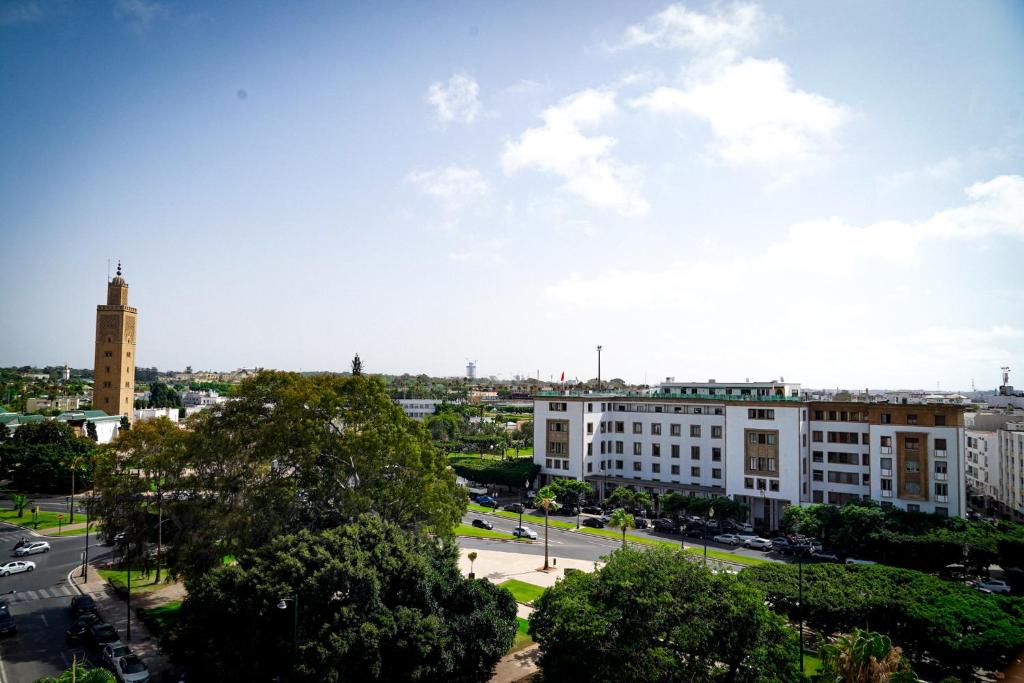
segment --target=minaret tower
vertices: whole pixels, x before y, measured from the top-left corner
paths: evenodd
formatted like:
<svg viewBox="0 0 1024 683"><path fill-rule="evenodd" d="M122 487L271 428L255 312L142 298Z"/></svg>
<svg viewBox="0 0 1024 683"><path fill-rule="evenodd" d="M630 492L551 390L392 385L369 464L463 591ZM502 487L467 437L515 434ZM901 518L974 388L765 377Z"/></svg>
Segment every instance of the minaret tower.
<svg viewBox="0 0 1024 683"><path fill-rule="evenodd" d="M116 276L108 282L106 305L97 305L96 346L93 403L93 408L104 411L110 415L124 415L133 420L134 405L136 329L137 309L128 305L128 286L122 275L122 269L119 261Z"/></svg>

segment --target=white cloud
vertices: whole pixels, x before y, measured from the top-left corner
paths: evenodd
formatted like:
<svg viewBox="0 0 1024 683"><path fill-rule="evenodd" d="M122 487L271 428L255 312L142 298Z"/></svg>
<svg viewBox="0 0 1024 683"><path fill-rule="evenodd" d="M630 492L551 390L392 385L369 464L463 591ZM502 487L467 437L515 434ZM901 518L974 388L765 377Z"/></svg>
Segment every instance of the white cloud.
<svg viewBox="0 0 1024 683"><path fill-rule="evenodd" d="M918 170L907 170L881 176L877 178L882 187L888 190L896 190L901 189L918 180L927 180L937 182L944 182L952 180L963 168L963 163L957 156L949 156L939 161L926 165Z"/></svg>
<svg viewBox="0 0 1024 683"><path fill-rule="evenodd" d="M479 98L479 85L473 77L464 73L457 73L450 77L446 85L441 82L434 82L428 90L427 101L436 107L438 116L444 122L459 122L471 124L477 119L481 109L481 104Z"/></svg>
<svg viewBox="0 0 1024 683"><path fill-rule="evenodd" d="M643 46L651 46L664 49L682 49L700 52L708 52L740 48L754 44L766 28L774 24L774 20L766 16L758 5L747 3L736 3L724 9L716 7L710 15L691 10L680 4L671 5L643 23L629 26L621 42L612 49L620 49Z"/></svg>
<svg viewBox="0 0 1024 683"><path fill-rule="evenodd" d="M115 12L117 16L127 22L137 32L144 32L158 19L167 14L167 8L159 2L148 2L144 0L115 0Z"/></svg>
<svg viewBox="0 0 1024 683"><path fill-rule="evenodd" d="M490 191L489 185L478 170L454 165L423 171L415 171L407 175L407 180L417 186L427 195L437 200L450 212L457 212L470 205L479 201L488 195Z"/></svg>
<svg viewBox="0 0 1024 683"><path fill-rule="evenodd" d="M949 376L949 369L962 366L966 359L989 360L1024 352L1024 332L1013 326L1014 313L979 324L962 325L963 316L950 303L956 291L955 275L937 269L932 256L953 240L958 245L996 238L1024 240L1024 176L1001 176L966 188L967 202L918 221L881 221L854 227L835 217L792 225L785 237L755 252L736 244L731 250L690 255L660 268L613 269L593 277L571 276L546 288L542 308L567 328L586 327L595 314L615 317L615 330L605 330L603 342L630 349L630 354L669 353L664 365L681 362L664 349L680 348L680 358L699 349L703 372L713 372L715 362L750 376L786 372L787 366L820 377L846 375L899 378ZM637 339L636 329L651 329L651 339Z"/></svg>
<svg viewBox="0 0 1024 683"><path fill-rule="evenodd" d="M449 260L461 263L480 263L492 265L502 263L504 259L502 252L509 242L505 239L493 238L471 244L448 254Z"/></svg>
<svg viewBox="0 0 1024 683"><path fill-rule="evenodd" d="M570 95L542 113L543 125L523 132L517 141L506 142L501 164L507 174L526 169L534 169L560 176L565 181L561 188L597 207L616 210L625 215L638 215L648 212L649 206L636 189L639 174L638 169L624 164L613 158L610 153L617 141L609 136L591 136L582 132L608 120L617 113L616 96L613 91L589 89Z"/></svg>
<svg viewBox="0 0 1024 683"><path fill-rule="evenodd" d="M799 164L817 157L831 145L834 133L851 116L847 109L826 97L798 89L792 85L786 65L776 60L745 59L719 68L679 88L662 86L645 96L632 100L631 105L661 114L683 114L703 119L710 125L714 140L711 150L715 156L727 163Z"/></svg>

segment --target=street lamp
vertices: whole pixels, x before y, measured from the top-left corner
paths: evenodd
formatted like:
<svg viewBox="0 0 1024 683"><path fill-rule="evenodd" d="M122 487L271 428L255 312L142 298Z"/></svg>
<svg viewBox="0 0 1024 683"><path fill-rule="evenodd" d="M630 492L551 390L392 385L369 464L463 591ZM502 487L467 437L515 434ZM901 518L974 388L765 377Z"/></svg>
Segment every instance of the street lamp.
<svg viewBox="0 0 1024 683"><path fill-rule="evenodd" d="M297 667L298 660L297 655L299 632L299 621L298 617L299 611L299 604L298 595L296 592L293 596L281 598L277 603L276 607L281 610L285 610L289 601L293 603L294 614L293 629L293 644L292 653L293 667Z"/></svg>
<svg viewBox="0 0 1024 683"><path fill-rule="evenodd" d="M522 528L522 519L523 513L525 506L526 493L529 488L530 482L528 479L524 483L523 491L521 497L519 512L519 527Z"/></svg>
<svg viewBox="0 0 1024 683"><path fill-rule="evenodd" d="M704 564L707 565L707 540L708 520L709 516L712 520L714 517L714 510L713 506L709 507L709 508L704 520L704 539L703 537L704 545Z"/></svg>

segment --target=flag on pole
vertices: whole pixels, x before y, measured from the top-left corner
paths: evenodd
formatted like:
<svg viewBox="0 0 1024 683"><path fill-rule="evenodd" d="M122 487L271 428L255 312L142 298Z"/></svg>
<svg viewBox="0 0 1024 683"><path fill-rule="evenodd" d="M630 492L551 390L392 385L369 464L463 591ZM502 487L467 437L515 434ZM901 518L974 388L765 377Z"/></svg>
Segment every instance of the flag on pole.
<svg viewBox="0 0 1024 683"><path fill-rule="evenodd" d="M564 382L565 380L565 374L564 369L561 374L561 380L559 381Z"/></svg>

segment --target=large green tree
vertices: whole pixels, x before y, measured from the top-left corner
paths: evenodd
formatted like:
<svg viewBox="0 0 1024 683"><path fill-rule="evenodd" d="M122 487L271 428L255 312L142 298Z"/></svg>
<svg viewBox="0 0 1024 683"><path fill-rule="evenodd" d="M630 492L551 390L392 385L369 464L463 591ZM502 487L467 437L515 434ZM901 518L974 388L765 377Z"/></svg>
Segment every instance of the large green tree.
<svg viewBox="0 0 1024 683"><path fill-rule="evenodd" d="M148 407L153 408L182 407L182 401L180 395L171 387L161 382L153 382L150 386L150 397L148 403Z"/></svg>
<svg viewBox="0 0 1024 683"><path fill-rule="evenodd" d="M547 680L626 681L797 681L800 677L796 663L797 646L795 637L782 618L765 608L762 594L727 574L716 575L700 565L689 562L679 550L660 548L644 551L624 549L613 552L605 566L595 573L572 573L537 599L528 630L541 647L540 665Z"/></svg>
<svg viewBox="0 0 1024 683"><path fill-rule="evenodd" d="M66 493L71 487L72 470L80 487L91 482L89 468L86 464L96 448L96 444L87 438L77 436L73 428L65 422L48 420L19 426L12 437L0 446L0 459L8 473L12 488L22 491Z"/></svg>
<svg viewBox="0 0 1024 683"><path fill-rule="evenodd" d="M173 639L176 654L201 680L238 681L273 680L276 673L294 681L488 681L493 666L512 644L517 626L515 600L509 592L483 580L465 579L458 571L456 546L409 532L368 514L345 526L317 533L305 532L276 538L260 550L240 555L236 565L221 567L187 583L188 595L183 605L180 626ZM297 637L297 658L291 655Z"/></svg>
<svg viewBox="0 0 1024 683"><path fill-rule="evenodd" d="M74 665L55 677L45 677L37 679L36 683L116 683L114 675L105 669L101 668L95 668L87 669L81 665Z"/></svg>
<svg viewBox="0 0 1024 683"><path fill-rule="evenodd" d="M853 629L852 633L843 635L821 648L822 666L820 674L822 683L915 683L919 680L904 657L899 647L894 647L888 637L878 633Z"/></svg>

